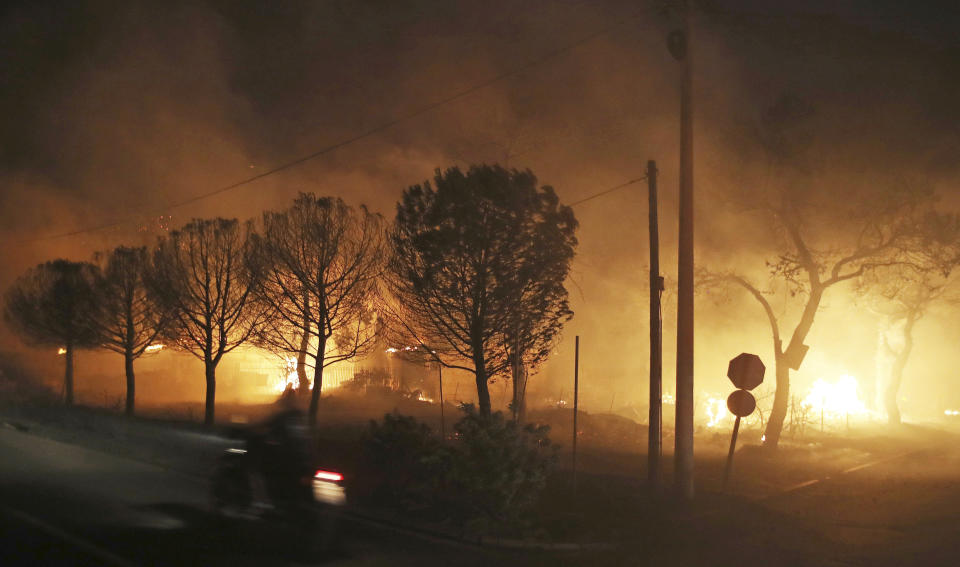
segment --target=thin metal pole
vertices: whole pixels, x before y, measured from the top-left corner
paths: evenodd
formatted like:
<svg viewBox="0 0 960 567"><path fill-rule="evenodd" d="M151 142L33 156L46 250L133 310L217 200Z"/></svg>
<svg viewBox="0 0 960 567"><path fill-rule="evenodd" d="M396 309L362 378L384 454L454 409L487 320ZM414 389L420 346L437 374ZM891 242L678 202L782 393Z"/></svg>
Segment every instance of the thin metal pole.
<svg viewBox="0 0 960 567"><path fill-rule="evenodd" d="M693 297L694 277L694 198L693 173L692 84L690 7L688 2L684 2L683 12L684 22L683 38L685 46L682 62L681 107L681 133L679 209L678 280L678 297L675 438L675 489L680 501L691 501L694 495L694 307Z"/></svg>
<svg viewBox="0 0 960 567"><path fill-rule="evenodd" d="M445 426L444 405L443 390L442 369L442 365L438 364L439 391L440 405L441 427L441 440L445 442Z"/></svg>
<svg viewBox="0 0 960 567"><path fill-rule="evenodd" d="M650 342L648 441L648 483L651 493L658 493L661 486L662 425L662 337L661 292L663 288L663 281L660 275L659 256L658 206L657 187L657 170L655 161L651 160L647 163L650 275L649 328Z"/></svg>
<svg viewBox="0 0 960 567"><path fill-rule="evenodd" d="M727 489L729 478L731 473L733 460L734 456L740 423L740 416L737 416L735 420L733 431L723 478L722 490L725 492Z"/></svg>
<svg viewBox="0 0 960 567"><path fill-rule="evenodd" d="M574 491L576 490L577 452L577 443L578 431L577 427L578 407L579 364L579 353L580 337L576 335L575 342L575 357L574 380L574 399L573 422L572 457L572 474Z"/></svg>

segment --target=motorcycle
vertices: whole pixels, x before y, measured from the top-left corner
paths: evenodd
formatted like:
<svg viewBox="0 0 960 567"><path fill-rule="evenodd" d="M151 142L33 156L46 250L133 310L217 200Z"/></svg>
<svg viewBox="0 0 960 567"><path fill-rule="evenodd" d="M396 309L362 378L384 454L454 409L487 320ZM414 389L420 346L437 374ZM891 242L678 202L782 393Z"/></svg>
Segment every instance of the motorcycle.
<svg viewBox="0 0 960 567"><path fill-rule="evenodd" d="M285 443L280 442L268 435L260 435L250 432L233 431L231 437L239 441L219 455L211 484L211 492L214 511L222 520L235 524L255 524L277 530L289 540L291 535L302 550L310 553L329 550L335 543L339 514L348 502L343 474L335 469L315 466L316 460L305 457Z"/></svg>

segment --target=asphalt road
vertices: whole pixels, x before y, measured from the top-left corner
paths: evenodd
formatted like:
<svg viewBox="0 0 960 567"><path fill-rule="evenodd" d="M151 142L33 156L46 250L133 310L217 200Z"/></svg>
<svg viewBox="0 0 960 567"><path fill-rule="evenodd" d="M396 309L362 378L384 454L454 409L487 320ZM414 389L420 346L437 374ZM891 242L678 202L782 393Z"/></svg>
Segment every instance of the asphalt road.
<svg viewBox="0 0 960 567"><path fill-rule="evenodd" d="M375 566L384 565L448 566L453 556L461 566L499 564L505 559L497 553L419 539L376 526L343 520L339 549L324 556L306 555L295 546L279 525L256 521L224 523L209 512L207 481L151 465L59 442L8 428L0 428L0 565L152 565L257 566L314 564ZM538 565L540 559L527 557Z"/></svg>
<svg viewBox="0 0 960 567"><path fill-rule="evenodd" d="M856 467L803 487L766 499L762 504L772 510L790 517L836 545L832 554L825 554L824 558L838 565L905 566L960 566L960 447L954 441L905 451L894 457Z"/></svg>
<svg viewBox="0 0 960 567"><path fill-rule="evenodd" d="M704 497L708 504L676 523L676 537L659 548L641 548L628 542L613 551L571 553L498 551L421 539L363 522L342 522L341 549L325 556L305 556L290 545L290 535L274 525L258 522L223 523L209 512L207 481L157 466L67 444L8 428L0 428L0 565L237 565L443 566L506 565L657 565L672 566L731 565L861 566L960 565L960 445L947 441L904 451L770 494L761 499Z"/></svg>

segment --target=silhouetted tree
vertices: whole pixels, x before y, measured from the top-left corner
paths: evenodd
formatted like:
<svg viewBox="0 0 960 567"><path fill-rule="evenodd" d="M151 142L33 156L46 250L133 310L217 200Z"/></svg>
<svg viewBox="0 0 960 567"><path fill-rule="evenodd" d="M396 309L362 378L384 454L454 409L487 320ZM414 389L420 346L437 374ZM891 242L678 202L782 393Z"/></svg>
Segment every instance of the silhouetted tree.
<svg viewBox="0 0 960 567"><path fill-rule="evenodd" d="M814 246L810 241L816 231L812 223L805 222L797 208L788 206L770 212L785 236L778 258L768 261L770 280L767 285L757 284L746 275L735 272L715 272L701 275L700 284L708 288L724 281L741 286L761 305L769 323L773 340L776 384L773 406L764 432L764 445L770 448L777 447L788 407L790 386L790 371L799 369L808 349L804 342L809 333L826 292L835 285L860 278L878 268L902 265L912 261L911 254L917 244L917 209L931 196L905 191L899 193L889 193L877 200L888 199L883 206L876 207L857 201L858 206L845 208L849 240L832 233L830 246ZM787 315L778 315L769 297L779 292L801 299L802 306L785 346L781 322Z"/></svg>
<svg viewBox="0 0 960 567"><path fill-rule="evenodd" d="M860 291L875 301L874 309L885 318L886 331L881 333L882 352L892 361L883 394L883 401L890 425L901 424L901 415L898 398L906 367L913 349L915 326L936 303L956 303L959 298L954 290L955 282L951 277L960 259L960 216L944 214L931 214L923 222L921 228L923 236L918 242L918 249L912 254L909 262L874 271L860 282Z"/></svg>
<svg viewBox="0 0 960 567"><path fill-rule="evenodd" d="M825 293L835 285L858 279L878 268L903 265L914 261L914 254L923 247L923 222L932 213L936 200L931 190L899 182L880 184L864 182L855 186L845 182L838 188L829 182L829 177L818 177L817 163L810 150L815 140L810 129L811 108L795 97L783 97L763 113L759 136L769 159L771 183L743 185L734 200L769 223L771 230L771 255L766 261L769 277L767 284L758 284L745 274L737 271L701 271L700 284L705 289L726 281L735 284L746 290L762 307L770 326L774 350L776 388L771 412L764 433L764 446L777 448L790 396L790 371L799 369L808 349L804 342L811 329ZM802 298L799 313L784 345L783 318L771 305L770 295L784 292L788 298Z"/></svg>
<svg viewBox="0 0 960 567"><path fill-rule="evenodd" d="M94 264L60 259L37 265L18 278L8 290L5 297L4 316L7 323L28 344L44 347L56 347L65 349L64 399L66 404L71 405L74 398L73 385L73 357L76 348L90 348L97 345L97 334L92 322L97 310L97 297L95 291L98 270Z"/></svg>
<svg viewBox="0 0 960 567"><path fill-rule="evenodd" d="M506 375L517 360L533 371L547 357L565 322L572 316L564 284L575 249L577 223L570 208L561 204L550 186L537 187L537 179L531 172L485 166L472 166L465 174L456 168L436 172L433 182L407 188L397 208L396 220L391 236L392 251L388 280L393 302L389 324L409 341L429 351L443 365L468 371L475 375L480 414L488 415L491 410L488 381L498 375Z"/></svg>
<svg viewBox="0 0 960 567"><path fill-rule="evenodd" d="M127 247L121 246L97 256L101 264L97 286L98 315L95 320L98 332L100 346L123 355L126 381L126 399L125 410L128 415L133 415L135 407L135 384L134 361L146 352L148 347L154 344L165 331L170 319L169 314L148 291L147 279L150 269L150 255L145 247Z"/></svg>
<svg viewBox="0 0 960 567"><path fill-rule="evenodd" d="M149 280L151 292L164 310L170 313L170 322L165 335L176 347L201 359L205 366L206 395L204 424L213 425L215 416L216 369L223 356L249 340L263 319L263 311L252 300L252 294L259 284L262 274L252 250L249 224L243 226L235 219L195 219L179 230L159 239Z"/></svg>
<svg viewBox="0 0 960 567"><path fill-rule="evenodd" d="M313 370L309 419L315 423L322 386L324 367L366 354L373 345L375 335L374 312L378 279L382 276L385 251L382 218L364 208L352 209L341 200L303 192L286 211L263 214L262 235L255 236L256 250L264 270L264 277L256 295L266 307L268 317L256 336L257 344L275 352L297 354L301 368L308 357ZM301 388L306 388L306 381L301 377Z"/></svg>

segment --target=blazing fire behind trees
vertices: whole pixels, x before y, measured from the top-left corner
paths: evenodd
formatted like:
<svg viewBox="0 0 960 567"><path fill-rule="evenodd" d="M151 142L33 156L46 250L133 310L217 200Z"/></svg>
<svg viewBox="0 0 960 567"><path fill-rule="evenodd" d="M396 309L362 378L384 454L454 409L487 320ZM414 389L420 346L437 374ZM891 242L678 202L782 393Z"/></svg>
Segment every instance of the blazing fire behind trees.
<svg viewBox="0 0 960 567"><path fill-rule="evenodd" d="M815 159L815 139L811 130L812 107L798 97L783 96L764 112L757 139L767 158L770 177L761 182L753 179L729 192L734 207L739 206L742 215L756 215L766 223L774 246L764 261L769 273L766 285L739 272L714 268L703 269L700 284L705 291L730 283L743 289L762 306L773 340L776 391L764 435L764 445L777 448L790 401L790 371L800 369L809 348L805 343L827 291L844 282L856 283L878 269L905 265L919 271L939 268L923 259L940 247L956 245L955 229L943 230L937 235L928 234L936 227L945 225L937 219L935 193L897 179L873 179L869 183L855 180L836 192ZM799 300L800 311L792 328L782 329L784 316L778 316L769 296L778 292Z"/></svg>
<svg viewBox="0 0 960 567"><path fill-rule="evenodd" d="M256 344L277 353L298 355L298 372L308 357L313 370L309 417L315 422L322 389L324 368L365 355L374 344L376 326L374 308L377 303L377 283L382 274L385 250L383 221L380 216L369 212L365 207L354 209L339 199L304 193L286 211L263 213L262 235L254 235L254 249L264 276L255 291L256 300L264 309L266 318L253 337ZM305 381L300 383L301 391L308 391Z"/></svg>
<svg viewBox="0 0 960 567"><path fill-rule="evenodd" d="M52 258L89 259L96 250L147 243L144 219L162 232L193 217L259 218L263 210L284 211L299 191L312 191L390 214L401 189L428 176L437 167L506 161L556 185L561 202L576 204L578 250L568 272L569 309L577 312L529 388L530 404L569 401L574 334L584 337L581 406L645 420L647 292L638 275L644 273L646 200L641 184L590 197L640 176L644 161L656 158L661 175L662 266L675 266L679 70L664 41L681 21L645 2L515 2L511 0L393 3L385 10L362 3L304 3L259 9L246 3L202 2L172 5L133 1L114 8L80 0L55 10L42 3L13 1L1 16L0 99L9 111L0 140L0 287L6 289L30 267ZM797 295L767 267L793 246L774 210L790 208L770 196L782 190L825 206L802 208L801 234L816 256L849 246L861 205L871 210L890 200L889 189L907 179L902 193L937 194L940 212L956 209L959 73L954 6L943 3L864 2L763 3L725 0L692 4L697 207L696 257L702 267L745 278L768 300L785 335L802 317L807 291ZM790 372L790 399L806 400L815 384L854 375L866 411L883 411L875 392L894 361L877 335L896 333L850 279L826 290L804 344L811 347L799 370ZM726 303L698 301L695 363L698 423L729 423L703 410L707 399L723 400L725 362L741 351L760 353L768 367L767 387L776 382L769 320L754 296L734 287ZM938 300L917 323L899 399L904 422L941 417L960 408L960 384L956 379L957 306ZM154 400L196 402L204 393L183 384L204 370L171 348L137 362L138 412ZM221 395L261 401L260 382L275 387L280 371L274 355L253 348L235 352L219 370ZM84 351L76 367L79 402L110 406L123 395L123 371L111 353ZM19 353L52 387L60 388L63 360L55 349L27 349L11 324L0 330L4 350ZM464 398L471 376L445 371L449 397ZM665 337L673 336L675 323L668 285L663 320ZM664 376L672 376L674 349L664 344ZM491 406L506 409L510 391L496 389ZM775 397L758 396L764 425ZM701 286L701 299L722 290Z"/></svg>
<svg viewBox="0 0 960 567"><path fill-rule="evenodd" d="M152 293L163 309L171 313L171 322L165 334L165 340L203 361L205 369L205 396L204 423L209 426L215 422L216 369L224 355L247 342L263 322L265 309L254 301L253 295L262 278L262 267L257 265L250 238L251 226L237 220L219 219L197 219L160 239L154 252L153 269L149 279Z"/></svg>

